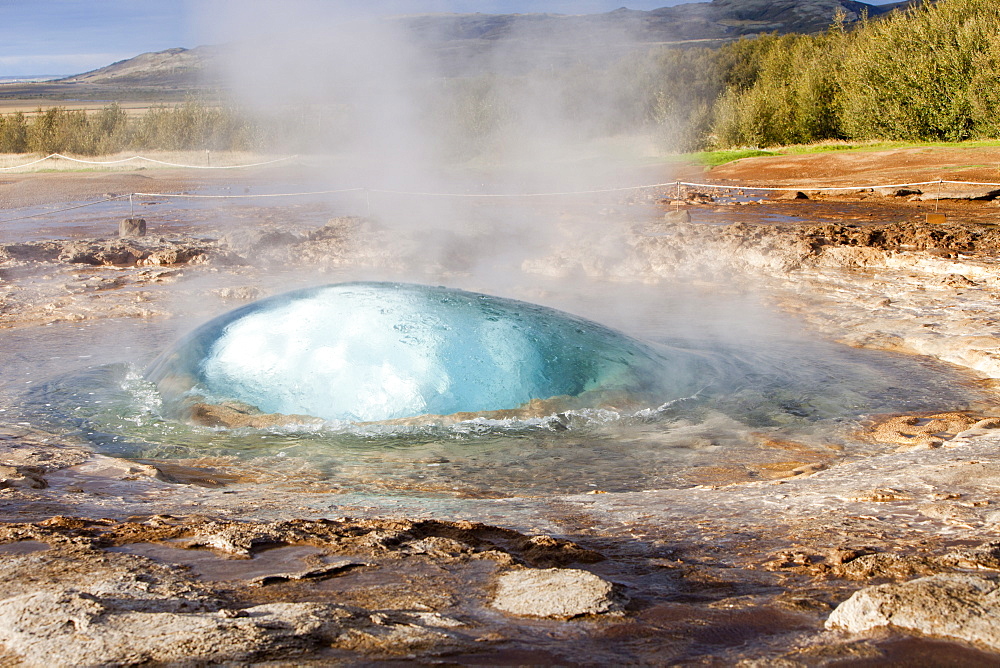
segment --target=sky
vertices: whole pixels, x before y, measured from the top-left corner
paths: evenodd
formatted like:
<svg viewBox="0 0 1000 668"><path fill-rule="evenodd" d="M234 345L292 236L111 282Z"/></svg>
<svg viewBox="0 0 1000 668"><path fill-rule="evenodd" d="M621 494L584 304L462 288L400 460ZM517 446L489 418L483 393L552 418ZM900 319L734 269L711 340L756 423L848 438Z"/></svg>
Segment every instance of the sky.
<svg viewBox="0 0 1000 668"><path fill-rule="evenodd" d="M177 47L189 48L209 42L208 36L216 32L204 24L206 7L212 0L0 0L0 77L35 75L70 75L96 69L143 53ZM327 4L339 3L354 8L363 7L365 13L402 14L432 12L456 12L511 13L544 12L576 14L610 11L622 7L645 10L682 3L686 0L355 0L327 0ZM283 5L282 0L256 0L264 4ZM872 4L882 4L890 0L867 0Z"/></svg>

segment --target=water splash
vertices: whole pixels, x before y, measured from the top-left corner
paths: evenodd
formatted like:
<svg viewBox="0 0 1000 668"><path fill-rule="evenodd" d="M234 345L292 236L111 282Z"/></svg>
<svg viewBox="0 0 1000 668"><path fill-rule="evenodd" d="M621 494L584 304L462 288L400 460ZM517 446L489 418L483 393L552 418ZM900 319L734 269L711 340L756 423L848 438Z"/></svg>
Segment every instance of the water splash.
<svg viewBox="0 0 1000 668"><path fill-rule="evenodd" d="M196 399L215 403L238 402L267 413L307 415L332 421L371 422L431 415L445 415L518 409L538 400L565 397L567 407L598 406L611 401L655 405L694 393L709 371L696 355L663 347L657 349L599 324L534 304L448 288L396 283L345 283L296 291L250 304L207 323L166 352L151 367L146 377L157 384L168 405L179 406Z"/></svg>

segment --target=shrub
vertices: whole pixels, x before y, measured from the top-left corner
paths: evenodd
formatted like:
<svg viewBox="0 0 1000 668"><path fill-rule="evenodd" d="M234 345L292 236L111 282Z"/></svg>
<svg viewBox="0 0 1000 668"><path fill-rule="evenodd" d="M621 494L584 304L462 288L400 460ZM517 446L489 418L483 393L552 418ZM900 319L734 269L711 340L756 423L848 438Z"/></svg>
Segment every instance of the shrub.
<svg viewBox="0 0 1000 668"><path fill-rule="evenodd" d="M866 20L849 32L841 22L822 35L772 37L758 40L756 44L736 43L721 50L726 88L713 110L716 143L719 147L803 143L839 138L862 140L959 140L1000 136L997 111L1000 100L1000 4L992 0L941 0L918 5L873 21Z"/></svg>
<svg viewBox="0 0 1000 668"><path fill-rule="evenodd" d="M531 74L443 79L417 85L407 94L414 107L413 126L440 141L432 147L458 160L503 152L507 147L638 131L654 131L666 147L675 150L810 143L830 139L869 140L957 140L1000 137L1000 3L995 0L937 0L860 23L848 31L841 16L828 31L818 35L770 35L728 43L718 48L664 48L634 51L601 68L581 62L558 69L541 68ZM0 152L112 153L124 150L251 150L277 146L297 150L344 147L369 124L364 111L345 102L335 105L300 105L262 121L231 109L188 101L180 105L154 107L142 116L130 117L115 103L94 114L52 107L31 117L18 113L0 116Z"/></svg>
<svg viewBox="0 0 1000 668"><path fill-rule="evenodd" d="M5 116L0 115L0 153L24 153L29 151L28 136L28 126L24 113L19 111Z"/></svg>
<svg viewBox="0 0 1000 668"><path fill-rule="evenodd" d="M8 153L35 152L44 154L67 153L82 155L110 154L126 150L173 150L188 149L249 150L264 147L265 135L257 125L233 110L209 107L191 101L176 107L154 107L141 117L132 118L117 104L111 104L94 113L57 107L37 111L30 119L22 111L0 116L0 152Z"/></svg>
<svg viewBox="0 0 1000 668"><path fill-rule="evenodd" d="M856 35L843 67L841 121L848 137L862 139L938 140L958 141L996 132L995 88L998 82L997 42L1000 38L1000 5L993 0L943 0L935 4L927 3L881 21L868 23Z"/></svg>

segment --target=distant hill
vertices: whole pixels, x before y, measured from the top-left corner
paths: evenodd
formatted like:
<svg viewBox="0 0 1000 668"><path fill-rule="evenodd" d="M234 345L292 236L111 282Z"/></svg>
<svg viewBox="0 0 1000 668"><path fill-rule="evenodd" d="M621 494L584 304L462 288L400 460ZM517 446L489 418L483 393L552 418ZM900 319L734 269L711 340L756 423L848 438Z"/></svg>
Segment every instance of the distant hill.
<svg viewBox="0 0 1000 668"><path fill-rule="evenodd" d="M446 74L459 75L498 67L515 72L552 61L599 62L629 49L656 44L706 46L764 33L816 33L829 28L841 11L847 24L857 23L865 16L876 17L919 2L915 0L884 5L873 5L852 0L711 0L645 11L622 8L607 13L583 15L541 14L430 14L395 18L440 58Z"/></svg>
<svg viewBox="0 0 1000 668"><path fill-rule="evenodd" d="M597 65L632 49L655 44L711 45L762 33L814 33L828 28L841 11L848 23L858 22L865 14L873 18L920 1L914 0L886 5L872 5L852 0L711 0L645 11L622 8L608 13L585 15L538 14L434 14L402 16L387 20L401 23L438 61L442 74L456 76L494 70L512 72L573 62ZM40 83L0 84L0 98L56 99L71 96L87 99L116 98L182 99L187 93L217 90L222 80L218 66L224 47L203 46L192 49L177 48L140 55L99 69L55 81Z"/></svg>
<svg viewBox="0 0 1000 668"><path fill-rule="evenodd" d="M432 14L397 18L428 42L496 41L540 34L544 31L569 29L589 31L596 35L613 31L627 34L640 42L675 42L691 40L724 40L770 32L787 33L812 33L824 30L832 24L838 11L843 11L848 23L858 22L864 15L875 17L912 4L912 2L899 2L887 5L873 5L852 0L711 0L645 11L622 8L607 13L586 15L532 14L491 15L485 14Z"/></svg>
<svg viewBox="0 0 1000 668"><path fill-rule="evenodd" d="M159 52L147 53L88 72L60 79L58 83L75 84L102 84L156 86L187 86L200 83L206 74L210 74L211 63L219 56L220 47L202 46L192 49L174 48Z"/></svg>

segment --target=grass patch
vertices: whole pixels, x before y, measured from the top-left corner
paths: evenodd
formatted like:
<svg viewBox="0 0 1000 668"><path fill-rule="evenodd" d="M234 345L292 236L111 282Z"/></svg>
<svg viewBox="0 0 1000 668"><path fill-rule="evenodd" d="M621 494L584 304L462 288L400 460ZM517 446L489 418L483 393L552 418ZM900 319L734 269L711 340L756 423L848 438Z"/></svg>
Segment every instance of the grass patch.
<svg viewBox="0 0 1000 668"><path fill-rule="evenodd" d="M973 140L958 142L919 142L885 141L852 143L844 142L826 142L810 144L784 146L772 149L774 153L784 155L793 155L830 152L837 151L872 152L890 150L921 148L995 148L1000 147L1000 140L993 139Z"/></svg>
<svg viewBox="0 0 1000 668"><path fill-rule="evenodd" d="M745 158L788 155L806 155L833 152L874 152L890 150L912 149L959 148L1000 148L1000 140L990 139L959 142L916 142L886 141L853 143L838 141L776 147L768 150L754 149L741 149L709 151L675 155L673 161L686 161L704 165L707 169ZM968 167L986 167L990 165L969 165ZM959 169L965 167L954 167L951 169Z"/></svg>
<svg viewBox="0 0 1000 668"><path fill-rule="evenodd" d="M783 155L801 155L822 153L844 151L864 151L869 150L876 151L895 147L889 147L887 142L871 143L823 142L820 143L786 146L773 149L776 153Z"/></svg>
<svg viewBox="0 0 1000 668"><path fill-rule="evenodd" d="M971 164L967 165L959 165L943 166L939 169L946 170L952 170L983 169L988 169L995 168L998 166L995 164Z"/></svg>
<svg viewBox="0 0 1000 668"><path fill-rule="evenodd" d="M777 151L768 151L756 149L739 149L735 150L729 150L709 151L687 154L687 157L694 162L705 165L707 167L713 167L728 163L737 160L745 158L777 155Z"/></svg>
<svg viewBox="0 0 1000 668"><path fill-rule="evenodd" d="M37 154L0 154L0 167L5 169L0 176L24 174L73 172L77 173L90 172L97 173L120 172L132 172L163 169L171 169L171 165L162 165L155 162L140 161L118 162L114 164L94 165L55 158L16 170L10 169L21 167L44 156ZM246 151L211 151L211 166L235 166L261 162L285 156ZM208 166L208 158L204 150L174 151L151 150L140 152L145 157L175 164L197 166ZM109 161L113 162L134 156L137 152L120 152L97 156L73 156L88 160Z"/></svg>

